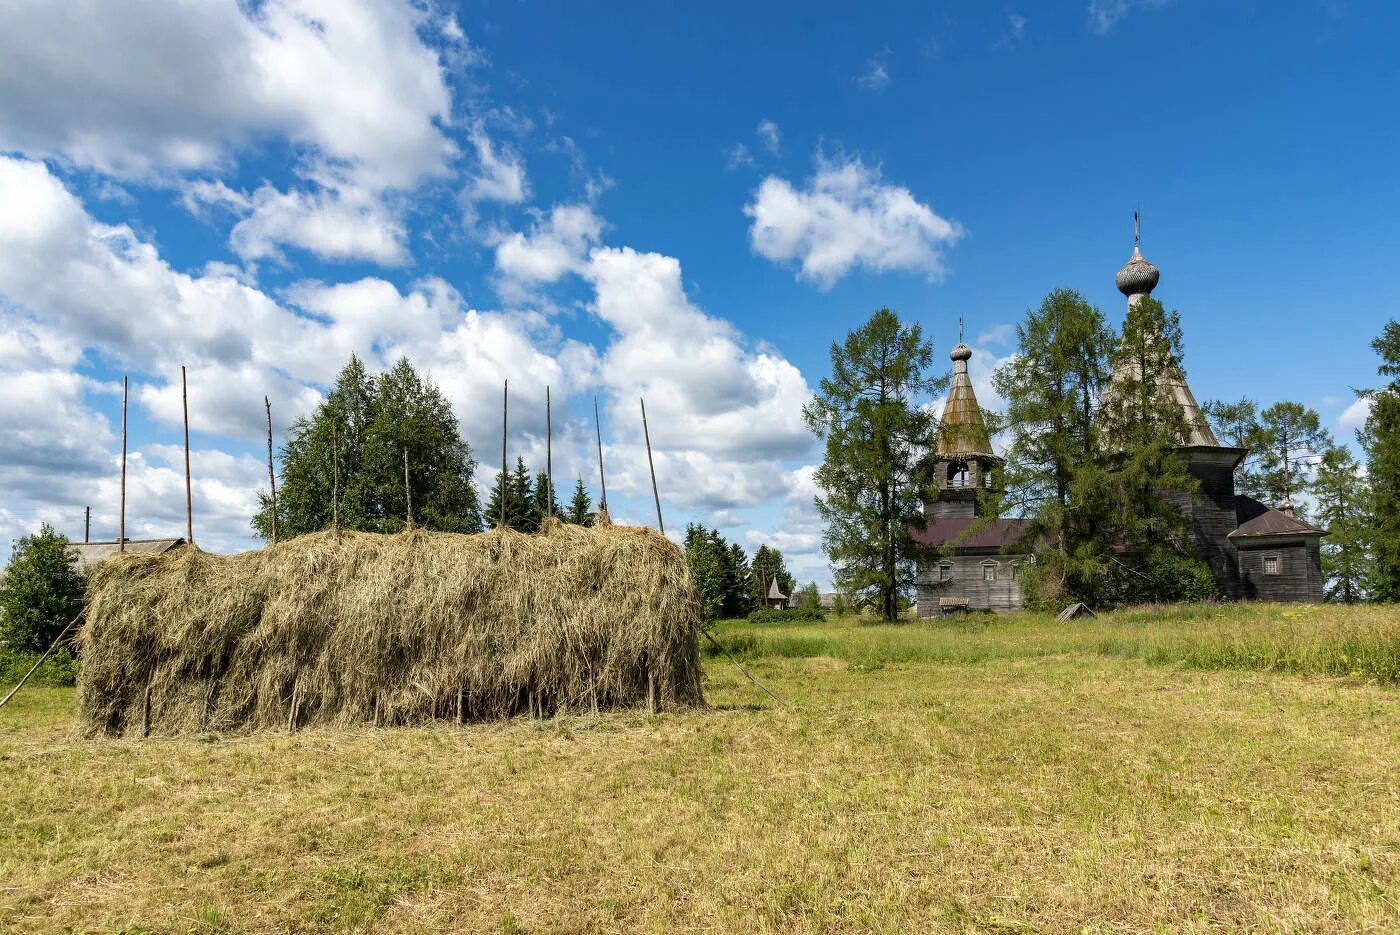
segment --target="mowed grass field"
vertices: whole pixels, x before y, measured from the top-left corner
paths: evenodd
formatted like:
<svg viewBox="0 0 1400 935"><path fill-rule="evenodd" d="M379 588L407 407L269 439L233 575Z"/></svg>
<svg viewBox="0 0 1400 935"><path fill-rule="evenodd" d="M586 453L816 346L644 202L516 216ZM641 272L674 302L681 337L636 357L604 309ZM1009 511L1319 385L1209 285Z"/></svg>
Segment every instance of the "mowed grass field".
<svg viewBox="0 0 1400 935"><path fill-rule="evenodd" d="M71 689L27 689L0 713L0 931L307 932L1400 932L1400 614L1395 608L1261 608L1157 608L1067 624L1030 616L874 627L850 619L812 626L721 624L716 635L791 707L777 706L720 656L706 658L708 710L405 729L174 740L90 741L73 736Z"/></svg>

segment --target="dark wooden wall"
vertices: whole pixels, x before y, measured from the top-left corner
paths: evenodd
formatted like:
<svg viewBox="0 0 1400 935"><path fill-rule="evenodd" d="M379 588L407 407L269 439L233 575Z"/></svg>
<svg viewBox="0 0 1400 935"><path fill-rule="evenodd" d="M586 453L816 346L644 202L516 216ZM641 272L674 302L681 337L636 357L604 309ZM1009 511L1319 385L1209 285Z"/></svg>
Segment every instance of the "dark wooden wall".
<svg viewBox="0 0 1400 935"><path fill-rule="evenodd" d="M1238 544L1239 573L1244 597L1255 600L1286 602L1319 602L1323 601L1324 585L1320 560L1319 539L1315 536L1283 540L1254 541L1246 540ZM1274 554L1280 558L1280 575L1264 575L1264 558Z"/></svg>
<svg viewBox="0 0 1400 935"><path fill-rule="evenodd" d="M977 554L962 554L921 563L918 572L918 612L920 617L938 616L939 612L939 598L966 598L971 610L991 610L1002 612L1020 609L1024 606L1020 580L1012 577L1012 563L1019 563L1023 571L1028 560L1028 555L1003 554L993 551L984 551ZM983 580L983 563L989 560L997 562L997 580L989 581ZM952 579L946 582L938 583L939 564L943 561L952 562Z"/></svg>

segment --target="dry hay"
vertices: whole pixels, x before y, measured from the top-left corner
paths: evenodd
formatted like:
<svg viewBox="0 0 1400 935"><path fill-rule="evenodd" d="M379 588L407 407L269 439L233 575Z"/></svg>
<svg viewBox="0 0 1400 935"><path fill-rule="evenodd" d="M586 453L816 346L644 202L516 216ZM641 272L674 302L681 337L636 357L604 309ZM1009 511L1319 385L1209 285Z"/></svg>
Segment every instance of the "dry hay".
<svg viewBox="0 0 1400 935"><path fill-rule="evenodd" d="M605 525L593 529L556 523L533 537L504 528L470 536L414 530L392 536L341 531L303 536L265 549L223 557L190 547L159 555L123 554L93 569L80 641L79 718L85 733L115 735L148 729L159 734L321 725L416 724L439 718L490 719L537 711L605 709L646 705L652 678L660 704L703 705L698 648L699 611L684 557L674 545L651 529Z"/></svg>

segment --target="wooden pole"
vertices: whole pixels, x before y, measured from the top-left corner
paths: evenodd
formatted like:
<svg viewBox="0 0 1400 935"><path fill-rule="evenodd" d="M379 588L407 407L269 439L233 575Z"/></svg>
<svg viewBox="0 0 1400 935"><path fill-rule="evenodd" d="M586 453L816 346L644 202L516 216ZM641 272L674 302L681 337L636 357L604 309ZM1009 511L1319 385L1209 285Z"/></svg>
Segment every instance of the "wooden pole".
<svg viewBox="0 0 1400 935"><path fill-rule="evenodd" d="M124 375L123 380L122 409L122 443L119 511L119 552L124 552L126 543L125 530L126 483L127 465L127 416L128 378Z"/></svg>
<svg viewBox="0 0 1400 935"><path fill-rule="evenodd" d="M596 394L593 399L595 414L595 429L599 464L600 482L600 512L607 513L607 504L605 474L603 460L603 450L601 442L601 431L598 404Z"/></svg>
<svg viewBox="0 0 1400 935"><path fill-rule="evenodd" d="M508 489L507 484L507 445L508 423L508 379L503 383L503 421L501 457L500 494L499 527L506 527Z"/></svg>
<svg viewBox="0 0 1400 935"><path fill-rule="evenodd" d="M182 398L184 441L184 459L186 495L186 525L187 531L186 542L193 546L194 540L192 529L192 490L191 479L187 379L186 367L182 364L181 368L182 384Z"/></svg>
<svg viewBox="0 0 1400 935"><path fill-rule="evenodd" d="M647 453L659 529L663 536L665 531L655 473L646 415L644 399L641 399L641 409Z"/></svg>
<svg viewBox="0 0 1400 935"><path fill-rule="evenodd" d="M271 516L271 544L277 544L277 511L273 448L273 434L269 400L266 394L264 398L267 425L268 472L270 488Z"/></svg>
<svg viewBox="0 0 1400 935"><path fill-rule="evenodd" d="M456 721L458 725L464 724L465 716L464 693L464 688L460 685L457 692Z"/></svg>
<svg viewBox="0 0 1400 935"><path fill-rule="evenodd" d="M546 507L547 517L552 518L553 514L554 495L552 475L552 419L550 389L547 385L546 390L546 439L547 461L547 500Z"/></svg>
<svg viewBox="0 0 1400 935"><path fill-rule="evenodd" d="M339 474L338 469L339 451L338 430L332 421L332 428L333 442L331 455L332 459L333 479L332 508L332 521L333 529L338 531Z"/></svg>
<svg viewBox="0 0 1400 935"><path fill-rule="evenodd" d="M47 658L56 650L71 630L82 617L83 613L81 610L65 627L55 639L46 652L36 660L29 670L6 696L0 700L0 708L4 707L19 691Z"/></svg>
<svg viewBox="0 0 1400 935"><path fill-rule="evenodd" d="M410 529L414 526L411 496L411 490L409 468L409 458L406 446L403 451L404 477L406 498L407 524Z"/></svg>
<svg viewBox="0 0 1400 935"><path fill-rule="evenodd" d="M90 506L85 506L85 525L84 542L86 543L90 542L90 530L91 508Z"/></svg>
<svg viewBox="0 0 1400 935"><path fill-rule="evenodd" d="M300 689L299 685L294 685L289 708L288 722L287 729L289 734L294 733L296 729L299 710L300 694Z"/></svg>

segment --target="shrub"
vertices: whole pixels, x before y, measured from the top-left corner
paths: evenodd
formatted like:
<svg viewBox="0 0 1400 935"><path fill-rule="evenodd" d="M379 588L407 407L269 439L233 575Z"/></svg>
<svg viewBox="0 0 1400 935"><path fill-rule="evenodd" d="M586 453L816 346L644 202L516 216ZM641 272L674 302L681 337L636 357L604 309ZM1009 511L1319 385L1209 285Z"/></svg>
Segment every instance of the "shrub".
<svg viewBox="0 0 1400 935"><path fill-rule="evenodd" d="M0 593L0 647L14 653L44 652L82 608L85 578L77 566L77 559L67 551L68 540L45 523L38 533L20 538L15 544Z"/></svg>
<svg viewBox="0 0 1400 935"><path fill-rule="evenodd" d="M67 648L57 650L44 661L30 678L28 685L58 687L70 687L76 684L78 661ZM0 651L0 691L7 691L23 677L40 657L41 653L7 652Z"/></svg>
<svg viewBox="0 0 1400 935"><path fill-rule="evenodd" d="M773 609L768 608L752 611L747 618L750 622L761 623L818 622L825 622L825 614L819 610L805 607L803 608Z"/></svg>

